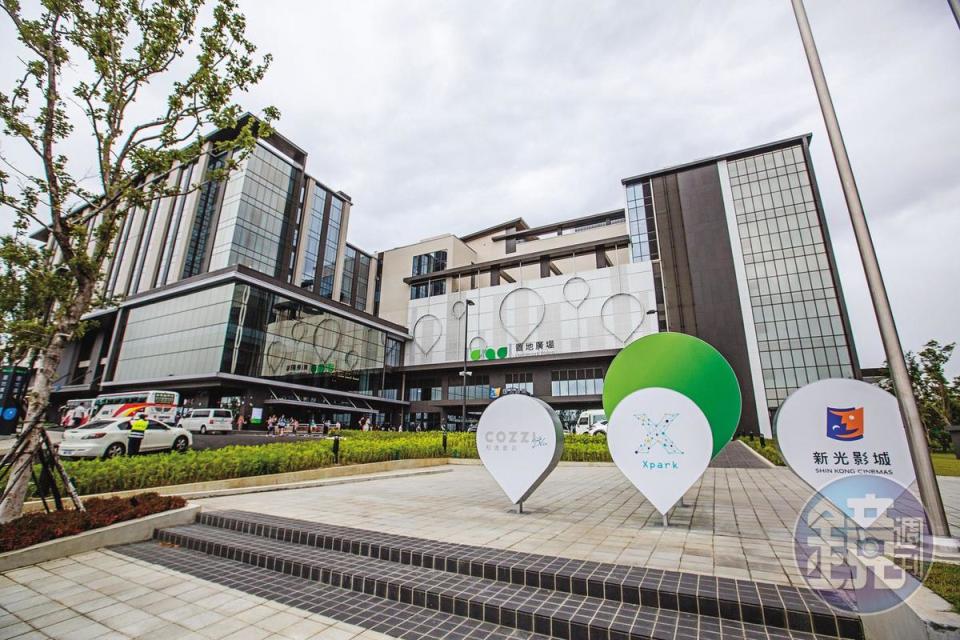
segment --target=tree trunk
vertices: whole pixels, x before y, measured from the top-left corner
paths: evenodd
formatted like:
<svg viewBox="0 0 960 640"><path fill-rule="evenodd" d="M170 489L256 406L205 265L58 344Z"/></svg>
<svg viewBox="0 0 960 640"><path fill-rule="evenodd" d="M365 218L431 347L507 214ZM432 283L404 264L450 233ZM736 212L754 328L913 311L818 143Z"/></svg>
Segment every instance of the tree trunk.
<svg viewBox="0 0 960 640"><path fill-rule="evenodd" d="M28 395L28 407L22 431L27 433L27 441L21 452L12 463L3 500L0 504L0 525L21 516L31 475L30 468L42 439L41 432L52 389L64 350L80 322L80 318L89 306L97 282L92 278L83 277L78 287L78 295L64 310L57 324L57 329L40 358L40 364Z"/></svg>

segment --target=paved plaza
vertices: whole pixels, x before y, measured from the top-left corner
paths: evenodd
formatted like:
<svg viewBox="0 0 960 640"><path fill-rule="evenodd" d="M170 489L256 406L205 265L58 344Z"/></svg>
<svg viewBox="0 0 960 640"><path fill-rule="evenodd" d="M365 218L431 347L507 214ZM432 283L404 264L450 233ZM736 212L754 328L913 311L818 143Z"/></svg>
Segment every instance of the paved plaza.
<svg viewBox="0 0 960 640"><path fill-rule="evenodd" d="M235 509L443 541L590 560L797 585L804 584L794 567L791 533L796 515L811 491L787 468L710 468L685 497L686 506L676 508L665 531L659 516L612 464L562 463L526 503L524 514L518 514L482 466L468 462L450 465L445 472L416 477L386 476L373 480L302 489L273 491L200 500L205 510ZM177 638L284 639L372 640L386 636L104 549L9 572L0 577L0 638L140 638L173 639ZM939 478L952 525L960 529L960 478Z"/></svg>
<svg viewBox="0 0 960 640"><path fill-rule="evenodd" d="M439 540L582 559L768 581L798 583L802 581L793 565L791 534L794 519L811 490L786 469L708 469L702 480L685 495L686 507L677 508L671 516L669 529L663 530L661 517L612 464L570 464L561 464L527 501L524 514L518 514L485 469L478 465L454 465L451 472L416 478L397 478L354 484L200 500L205 509L235 509Z"/></svg>

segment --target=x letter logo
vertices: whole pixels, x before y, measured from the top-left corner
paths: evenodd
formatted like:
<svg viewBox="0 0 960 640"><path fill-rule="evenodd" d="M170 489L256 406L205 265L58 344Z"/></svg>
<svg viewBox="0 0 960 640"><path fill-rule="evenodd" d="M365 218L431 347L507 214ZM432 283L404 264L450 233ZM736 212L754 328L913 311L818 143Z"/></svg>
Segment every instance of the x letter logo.
<svg viewBox="0 0 960 640"><path fill-rule="evenodd" d="M645 414L634 414L641 426L645 429L643 441L635 451L635 454L649 453L652 447L658 444L662 445L669 454L683 454L683 451L678 448L669 437L666 432L669 427L677 418L680 415L676 413L669 413L664 415L659 423L655 423Z"/></svg>

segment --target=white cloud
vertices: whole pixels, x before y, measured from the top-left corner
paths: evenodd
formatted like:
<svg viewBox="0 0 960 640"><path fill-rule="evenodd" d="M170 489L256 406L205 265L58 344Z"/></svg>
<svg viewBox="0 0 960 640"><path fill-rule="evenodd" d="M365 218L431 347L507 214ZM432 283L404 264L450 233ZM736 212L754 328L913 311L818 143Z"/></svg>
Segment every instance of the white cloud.
<svg viewBox="0 0 960 640"><path fill-rule="evenodd" d="M308 170L328 185L351 194L356 203L349 234L352 242L368 249L382 249L444 232L465 233L520 214L534 224L623 206L622 177L812 130L813 154L863 364L872 367L883 359L830 152L789 3L764 0L733 2L582 2L552 0L469 2L358 0L346 3L244 1L252 40L276 58L267 80L243 100L252 110L273 103L284 113L279 129L309 153ZM943 0L888 0L867 3L808 0L807 7L850 151L906 347L913 350L930 336L949 341L959 338L954 290L958 272L950 241L959 229L956 167L960 165L960 76L960 34ZM9 54L0 63L0 86L8 87L15 69ZM71 147L71 157L84 158L84 140ZM10 43L9 26L0 26L0 42Z"/></svg>

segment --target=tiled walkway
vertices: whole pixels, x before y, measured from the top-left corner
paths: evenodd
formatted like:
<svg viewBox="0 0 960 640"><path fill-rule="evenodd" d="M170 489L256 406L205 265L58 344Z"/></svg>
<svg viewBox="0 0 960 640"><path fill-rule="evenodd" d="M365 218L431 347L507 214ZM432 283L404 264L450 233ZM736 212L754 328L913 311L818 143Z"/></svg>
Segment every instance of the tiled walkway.
<svg viewBox="0 0 960 640"><path fill-rule="evenodd" d="M418 478L400 478L311 489L215 498L201 501L205 508L244 510L440 540L600 561L758 580L801 584L793 562L791 533L796 515L811 491L787 469L710 469L686 495L686 505L673 512L666 534L656 513L612 464L561 464L525 504L525 514L518 515L490 476L480 465L457 466L453 472Z"/></svg>
<svg viewBox="0 0 960 640"><path fill-rule="evenodd" d="M362 640L382 640L388 636L255 596L182 573L107 551L84 554L6 573L0 576L0 639L119 640L130 638L153 640L344 640L357 637Z"/></svg>

